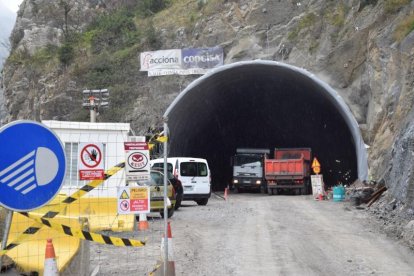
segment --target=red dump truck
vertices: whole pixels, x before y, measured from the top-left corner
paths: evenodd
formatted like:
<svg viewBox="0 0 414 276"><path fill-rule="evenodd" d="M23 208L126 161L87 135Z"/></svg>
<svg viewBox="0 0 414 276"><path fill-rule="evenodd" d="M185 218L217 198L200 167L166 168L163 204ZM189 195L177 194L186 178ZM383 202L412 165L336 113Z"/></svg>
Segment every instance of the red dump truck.
<svg viewBox="0 0 414 276"><path fill-rule="evenodd" d="M274 159L265 159L265 178L267 182L268 195L277 194L284 190L291 190L295 192L295 194L309 194L311 187L310 181L311 167L311 148L276 148L274 154Z"/></svg>

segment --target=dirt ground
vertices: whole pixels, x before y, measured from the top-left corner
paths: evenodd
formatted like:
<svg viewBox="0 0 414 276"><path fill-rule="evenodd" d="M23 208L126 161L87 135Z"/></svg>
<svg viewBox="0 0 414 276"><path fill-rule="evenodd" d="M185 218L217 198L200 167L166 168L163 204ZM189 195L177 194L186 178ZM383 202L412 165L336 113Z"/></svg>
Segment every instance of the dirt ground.
<svg viewBox="0 0 414 276"><path fill-rule="evenodd" d="M246 193L242 194L230 194L228 201L224 201L218 197L213 195L207 206L198 206L192 202L184 202L185 206L179 209L171 219L174 247L174 256L177 275L414 275L414 252L407 247L388 237L370 222L373 218L365 211L351 208L345 203L338 203L330 201L317 202L310 196L273 196ZM149 238L148 247L144 249L113 250L112 247L93 245L91 249L91 269L99 265L99 275L111 275L115 274L146 275L145 269L150 271L159 255L159 244L162 228L162 221L156 218L149 222L153 232L145 234ZM131 233L131 236L142 235Z"/></svg>

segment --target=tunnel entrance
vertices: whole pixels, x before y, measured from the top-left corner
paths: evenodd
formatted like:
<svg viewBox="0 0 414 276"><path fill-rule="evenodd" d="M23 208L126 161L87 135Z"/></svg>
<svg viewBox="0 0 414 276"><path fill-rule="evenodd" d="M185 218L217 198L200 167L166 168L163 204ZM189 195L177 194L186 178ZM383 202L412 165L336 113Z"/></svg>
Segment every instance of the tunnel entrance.
<svg viewBox="0 0 414 276"><path fill-rule="evenodd" d="M342 183L351 183L358 178L364 181L367 177L367 160L364 145L358 126L349 109L338 94L326 84L306 71L286 64L269 61L249 61L226 65L207 74L194 81L177 97L164 114L168 121L170 133L169 156L184 156L204 158L208 160L212 174L213 191L222 189L230 183L232 176L230 159L238 147L267 148L272 152L274 148L309 147L321 163L325 183L330 186Z"/></svg>

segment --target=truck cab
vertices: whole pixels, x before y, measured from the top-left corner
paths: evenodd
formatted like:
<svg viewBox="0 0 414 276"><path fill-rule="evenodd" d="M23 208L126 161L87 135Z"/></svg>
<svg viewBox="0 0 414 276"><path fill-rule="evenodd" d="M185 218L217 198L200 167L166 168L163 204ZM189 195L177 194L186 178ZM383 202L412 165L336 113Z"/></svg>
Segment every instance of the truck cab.
<svg viewBox="0 0 414 276"><path fill-rule="evenodd" d="M264 161L270 152L268 149L240 148L236 149L236 154L232 158L233 175L232 182L233 187L239 192L246 190L256 190L264 192L267 191L267 187L266 182L264 175Z"/></svg>

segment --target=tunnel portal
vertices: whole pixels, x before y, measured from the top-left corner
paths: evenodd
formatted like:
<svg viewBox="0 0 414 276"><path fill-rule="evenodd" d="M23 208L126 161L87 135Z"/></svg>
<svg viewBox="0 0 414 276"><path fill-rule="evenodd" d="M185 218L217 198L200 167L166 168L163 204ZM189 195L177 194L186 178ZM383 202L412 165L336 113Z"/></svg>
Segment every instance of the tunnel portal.
<svg viewBox="0 0 414 276"><path fill-rule="evenodd" d="M232 171L230 160L238 147L249 148L269 148L272 153L275 148L310 147L314 156L320 161L325 183L329 187L340 183L350 183L357 179L365 180L367 175L366 151L356 122L346 105L333 89L306 71L283 63L268 61L250 61L226 65L207 74L194 81L177 97L164 114L167 119L170 132L169 156L183 156L204 158L208 160L212 174L213 191L221 189L231 183Z"/></svg>

